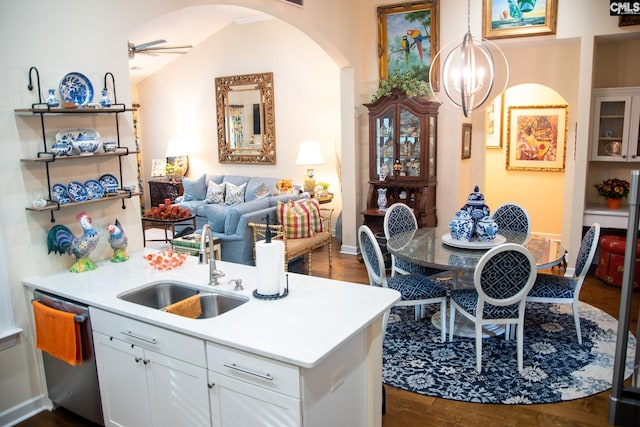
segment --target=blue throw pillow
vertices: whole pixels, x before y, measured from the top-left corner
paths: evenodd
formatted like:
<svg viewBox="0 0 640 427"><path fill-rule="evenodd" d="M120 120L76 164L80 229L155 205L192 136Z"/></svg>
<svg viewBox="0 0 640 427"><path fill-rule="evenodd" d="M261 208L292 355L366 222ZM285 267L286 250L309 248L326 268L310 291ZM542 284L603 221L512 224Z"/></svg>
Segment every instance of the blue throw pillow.
<svg viewBox="0 0 640 427"><path fill-rule="evenodd" d="M183 178L184 201L200 200L204 200L206 196L206 192L207 188L206 183L206 174L204 174L198 178L194 180L190 179L186 177Z"/></svg>

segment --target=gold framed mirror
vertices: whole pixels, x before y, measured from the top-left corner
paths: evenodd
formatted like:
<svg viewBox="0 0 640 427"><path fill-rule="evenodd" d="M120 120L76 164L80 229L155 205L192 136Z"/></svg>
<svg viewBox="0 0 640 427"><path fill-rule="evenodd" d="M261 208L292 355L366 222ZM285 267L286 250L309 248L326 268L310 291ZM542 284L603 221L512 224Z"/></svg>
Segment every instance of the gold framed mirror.
<svg viewBox="0 0 640 427"><path fill-rule="evenodd" d="M276 164L276 153L273 80L273 72L265 73L220 77L215 78L215 88L217 119L218 151L219 163L266 164Z"/></svg>

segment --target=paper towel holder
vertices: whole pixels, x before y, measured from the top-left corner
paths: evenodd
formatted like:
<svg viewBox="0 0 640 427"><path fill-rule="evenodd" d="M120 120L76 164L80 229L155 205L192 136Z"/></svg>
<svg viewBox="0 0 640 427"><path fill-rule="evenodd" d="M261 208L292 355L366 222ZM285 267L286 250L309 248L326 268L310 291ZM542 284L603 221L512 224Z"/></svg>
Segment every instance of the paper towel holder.
<svg viewBox="0 0 640 427"><path fill-rule="evenodd" d="M257 290L258 289L254 289L253 294L254 297L258 299L265 300L274 300L281 299L287 296L288 295L289 287L288 274L286 274L285 277L286 279L284 292L281 294L278 293L269 295L260 294Z"/></svg>

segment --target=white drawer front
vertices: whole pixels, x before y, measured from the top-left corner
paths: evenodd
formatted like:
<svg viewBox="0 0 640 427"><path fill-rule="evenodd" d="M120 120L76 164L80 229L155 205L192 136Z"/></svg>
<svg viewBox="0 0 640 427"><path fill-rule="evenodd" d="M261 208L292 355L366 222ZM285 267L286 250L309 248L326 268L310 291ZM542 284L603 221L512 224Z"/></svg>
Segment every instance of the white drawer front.
<svg viewBox="0 0 640 427"><path fill-rule="evenodd" d="M300 372L298 367L252 354L211 343L206 343L208 369L261 387L297 398L301 397Z"/></svg>
<svg viewBox="0 0 640 427"><path fill-rule="evenodd" d="M205 350L203 340L185 335L123 316L91 307L90 312L92 326L94 330L129 343L202 367L206 366Z"/></svg>

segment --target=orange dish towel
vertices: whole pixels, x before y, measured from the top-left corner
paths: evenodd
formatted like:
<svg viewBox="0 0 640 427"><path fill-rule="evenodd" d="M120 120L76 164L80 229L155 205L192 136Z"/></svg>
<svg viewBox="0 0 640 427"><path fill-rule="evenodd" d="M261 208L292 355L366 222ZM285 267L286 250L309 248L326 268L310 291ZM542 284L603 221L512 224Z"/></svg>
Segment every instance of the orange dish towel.
<svg viewBox="0 0 640 427"><path fill-rule="evenodd" d="M164 310L168 312L186 317L194 318L198 318L201 314L202 310L200 302L200 296L197 294L180 301L165 307Z"/></svg>
<svg viewBox="0 0 640 427"><path fill-rule="evenodd" d="M35 323L37 349L41 350L48 353L52 356L62 360L73 366L81 365L82 361L82 349L80 337L80 329L78 324L75 320L75 314L61 311L47 306L37 301L32 301Z"/></svg>

